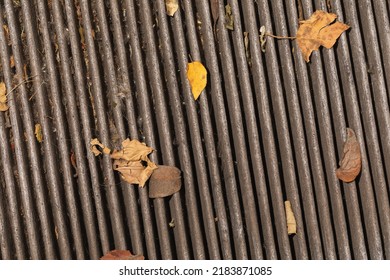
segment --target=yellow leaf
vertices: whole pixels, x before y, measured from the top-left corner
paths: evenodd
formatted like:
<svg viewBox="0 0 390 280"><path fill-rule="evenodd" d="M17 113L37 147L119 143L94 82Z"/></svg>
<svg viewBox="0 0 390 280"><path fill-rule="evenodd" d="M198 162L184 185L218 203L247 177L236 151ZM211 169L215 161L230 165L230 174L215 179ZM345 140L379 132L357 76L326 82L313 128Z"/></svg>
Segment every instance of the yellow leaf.
<svg viewBox="0 0 390 280"><path fill-rule="evenodd" d="M38 124L35 124L35 135L38 142L41 143L43 139L42 130L41 126L38 122Z"/></svg>
<svg viewBox="0 0 390 280"><path fill-rule="evenodd" d="M195 61L196 62L188 63L187 70L187 77L191 86L192 93L194 97L195 100L197 100L199 96L206 86L207 82L207 71L206 69L201 62Z"/></svg>
<svg viewBox="0 0 390 280"><path fill-rule="evenodd" d="M149 154L154 150L150 147L149 147L144 143L139 142L138 140L133 140L127 139L122 142L123 150L115 151L111 154L111 158L115 160L113 164L113 168L121 173L123 179L128 182L132 184L139 184L140 187L143 187L145 183L149 178L153 172L153 170L157 169L157 165L148 158L148 154Z"/></svg>
<svg viewBox="0 0 390 280"><path fill-rule="evenodd" d="M285 205L286 217L287 227L288 235L295 234L296 234L296 222L294 214L292 210L291 204L290 201L285 201Z"/></svg>
<svg viewBox="0 0 390 280"><path fill-rule="evenodd" d="M0 111L4 111L8 110L7 99L6 90L6 86L4 82L1 82L0 85Z"/></svg>
<svg viewBox="0 0 390 280"><path fill-rule="evenodd" d="M318 11L314 12L310 18L306 20L300 22L296 37L298 45L303 53L305 61L309 62L312 51L318 50L321 45L329 49L333 46L340 35L346 30L350 28L349 26L345 24L338 21L332 24L331 24L337 17L337 15L332 13L328 13L319 9Z"/></svg>
<svg viewBox="0 0 390 280"><path fill-rule="evenodd" d="M100 142L97 138L95 138L90 141L90 148L94 155L97 156L101 154L102 152L95 146L100 146L98 147L102 148L104 154L110 154L111 150Z"/></svg>
<svg viewBox="0 0 390 280"><path fill-rule="evenodd" d="M178 0L166 0L165 2L167 14L170 16L173 16L178 9L179 5L178 4Z"/></svg>

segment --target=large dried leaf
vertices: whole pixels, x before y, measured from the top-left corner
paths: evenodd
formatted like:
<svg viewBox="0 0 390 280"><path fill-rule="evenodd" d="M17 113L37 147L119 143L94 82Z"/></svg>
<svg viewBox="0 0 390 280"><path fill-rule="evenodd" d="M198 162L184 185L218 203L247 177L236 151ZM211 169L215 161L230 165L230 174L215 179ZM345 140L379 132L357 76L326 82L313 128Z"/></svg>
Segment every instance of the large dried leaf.
<svg viewBox="0 0 390 280"><path fill-rule="evenodd" d="M126 181L132 184L138 184L142 188L153 172L157 167L154 162L149 161L148 165L144 166L141 161L128 161L121 159L119 159L114 161L113 165L113 169L121 173L122 178Z"/></svg>
<svg viewBox="0 0 390 280"><path fill-rule="evenodd" d="M169 16L173 16L176 12L177 11L179 6L178 4L178 0L165 0L166 9L167 13Z"/></svg>
<svg viewBox="0 0 390 280"><path fill-rule="evenodd" d="M286 217L287 227L288 235L295 234L296 234L296 222L295 218L290 201L285 201L285 205Z"/></svg>
<svg viewBox="0 0 390 280"><path fill-rule="evenodd" d="M352 182L357 177L361 170L361 164L362 166L361 157L361 153L359 144L356 137L355 132L351 128L347 128L347 139L344 145L343 150L343 154L342 158L340 162L340 167L336 171L336 177L345 182Z"/></svg>
<svg viewBox="0 0 390 280"><path fill-rule="evenodd" d="M130 251L126 250L112 250L105 254L104 256L99 259L102 260L144 260L144 256L140 255L133 255Z"/></svg>
<svg viewBox="0 0 390 280"><path fill-rule="evenodd" d="M187 70L187 77L191 86L192 93L194 97L195 100L197 100L199 96L206 86L207 82L207 71L206 69L201 62L195 61L191 63L188 63Z"/></svg>
<svg viewBox="0 0 390 280"><path fill-rule="evenodd" d="M144 143L139 142L138 140L133 140L127 139L122 142L122 150L115 151L111 154L111 158L115 159L113 164L113 168L121 173L123 179L128 182L132 184L139 184L140 187L143 187L153 172L153 170L157 169L157 165L148 158L148 154L149 154L154 150L150 147L149 147Z"/></svg>
<svg viewBox="0 0 390 280"><path fill-rule="evenodd" d="M319 9L318 11L314 12L310 18L301 22L296 35L297 42L304 56L304 59L309 63L311 54L313 50L318 50L321 45L327 48L331 48L335 43L338 38L343 32L349 28L349 26L345 24L338 21L332 24L331 24L337 17L337 15L332 13L328 13Z"/></svg>
<svg viewBox="0 0 390 280"><path fill-rule="evenodd" d="M9 107L8 107L7 103L6 86L4 82L1 82L0 85L0 111L7 111Z"/></svg>

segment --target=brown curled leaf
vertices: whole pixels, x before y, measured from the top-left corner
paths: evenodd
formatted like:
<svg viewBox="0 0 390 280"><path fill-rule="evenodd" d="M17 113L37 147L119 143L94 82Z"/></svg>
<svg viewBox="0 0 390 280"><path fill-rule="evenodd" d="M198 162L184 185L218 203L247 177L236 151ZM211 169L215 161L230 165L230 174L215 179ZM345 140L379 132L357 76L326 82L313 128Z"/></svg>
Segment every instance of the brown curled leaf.
<svg viewBox="0 0 390 280"><path fill-rule="evenodd" d="M100 258L100 260L144 260L144 256L140 255L133 255L130 251L126 250L114 250L110 251Z"/></svg>
<svg viewBox="0 0 390 280"><path fill-rule="evenodd" d="M285 201L285 205L286 217L287 227L288 235L295 234L297 233L296 225L296 221L292 208L290 201Z"/></svg>
<svg viewBox="0 0 390 280"><path fill-rule="evenodd" d="M339 163L340 167L336 170L336 174L337 178L345 182L353 182L360 172L362 163L361 160L361 155L360 146L357 140L355 133L351 128L347 128L347 138L343 148L343 155L341 160Z"/></svg>

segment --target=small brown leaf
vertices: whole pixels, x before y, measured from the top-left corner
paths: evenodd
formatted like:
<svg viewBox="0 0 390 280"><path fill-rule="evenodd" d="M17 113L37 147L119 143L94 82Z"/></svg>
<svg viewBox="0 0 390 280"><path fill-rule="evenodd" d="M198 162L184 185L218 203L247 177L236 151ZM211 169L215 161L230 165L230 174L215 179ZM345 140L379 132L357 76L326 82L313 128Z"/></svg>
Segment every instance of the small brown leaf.
<svg viewBox="0 0 390 280"><path fill-rule="evenodd" d="M97 138L95 138L90 141L90 148L94 155L97 156L101 154L102 152L95 146L99 146L102 150L104 154L110 154L111 150L107 147L102 144Z"/></svg>
<svg viewBox="0 0 390 280"><path fill-rule="evenodd" d="M358 174L360 173L362 164L361 159L361 153L359 144L356 137L355 132L351 128L347 128L347 139L344 144L343 151L343 155L341 161L339 162L340 168L336 169L336 174L337 178L345 182L350 182L354 181Z"/></svg>
<svg viewBox="0 0 390 280"><path fill-rule="evenodd" d="M169 196L181 190L181 178L180 174L181 172L178 168L171 166L167 166L159 165L157 170L154 171L150 179L149 184L149 198L160 198Z"/></svg>
<svg viewBox="0 0 390 280"><path fill-rule="evenodd" d="M144 256L140 255L133 255L130 251L126 250L112 250L105 254L104 256L99 259L102 260L144 260Z"/></svg>
<svg viewBox="0 0 390 280"><path fill-rule="evenodd" d="M318 50L321 45L329 49L333 46L340 35L345 31L351 27L343 23L337 21L333 24L330 24L337 18L337 14L330 13L320 10L316 10L309 19L300 22L296 37L298 45L303 53L305 61L309 62L312 51Z"/></svg>
<svg viewBox="0 0 390 280"><path fill-rule="evenodd" d="M179 6L178 4L178 0L165 0L166 9L167 13L169 16L173 16L176 12L177 11Z"/></svg>
<svg viewBox="0 0 390 280"><path fill-rule="evenodd" d="M9 108L7 104L7 97L6 90L6 86L4 82L0 82L0 111L7 111Z"/></svg>
<svg viewBox="0 0 390 280"><path fill-rule="evenodd" d="M40 124L38 123L36 124L35 125L35 135L38 142L41 143L43 139L42 130L42 128Z"/></svg>
<svg viewBox="0 0 390 280"><path fill-rule="evenodd" d="M290 201L285 201L285 205L286 217L287 227L288 235L295 234L296 234L296 222L295 218Z"/></svg>
<svg viewBox="0 0 390 280"><path fill-rule="evenodd" d="M123 149L118 151L118 150L114 151L111 155L112 160L113 159L122 159L128 161L138 161L142 160L145 161L149 161L148 157L147 157L153 150L152 148L147 146L145 143L141 143L141 142L137 140L133 140L127 139L122 142L122 145Z"/></svg>

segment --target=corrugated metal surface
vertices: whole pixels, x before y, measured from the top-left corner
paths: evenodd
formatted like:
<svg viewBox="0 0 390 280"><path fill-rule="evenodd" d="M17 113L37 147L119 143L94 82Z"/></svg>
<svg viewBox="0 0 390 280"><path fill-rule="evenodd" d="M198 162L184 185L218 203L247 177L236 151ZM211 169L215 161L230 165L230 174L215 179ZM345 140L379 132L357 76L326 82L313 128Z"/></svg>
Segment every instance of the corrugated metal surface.
<svg viewBox="0 0 390 280"><path fill-rule="evenodd" d="M153 259L390 259L390 211L389 207L390 163L390 115L389 111L390 61L390 2L379 0L284 1L248 0L210 1L219 3L219 18L215 30L209 0L181 0L178 12L172 18L166 15L164 1L110 0L71 0L25 1L2 0L0 6L2 25L0 33L1 78L7 86L9 110L0 114L0 259L97 259L111 249L126 249ZM160 164L176 166L182 170L183 186L181 191L168 198L148 199L148 187L142 189L124 182L113 169L109 155L95 157L90 150L90 140L96 137L108 146L117 149L124 138L139 139L155 149L150 159ZM304 61L295 41L268 39L265 54L260 50L259 29L264 24L269 32L280 35L296 35L299 15L306 19L317 9L332 11L352 28L341 36L334 48L313 53L309 65ZM346 126L354 129L361 147L363 162L361 175L352 183L342 183L335 176L346 136ZM200 60L208 69L208 86L197 102L193 100L186 76L187 62ZM284 200L291 200L297 221L298 233L294 236L287 236ZM224 28L225 4L231 5L234 21L234 31ZM36 123L42 126L43 142L38 142L34 133ZM245 49L245 31L250 45Z"/></svg>

